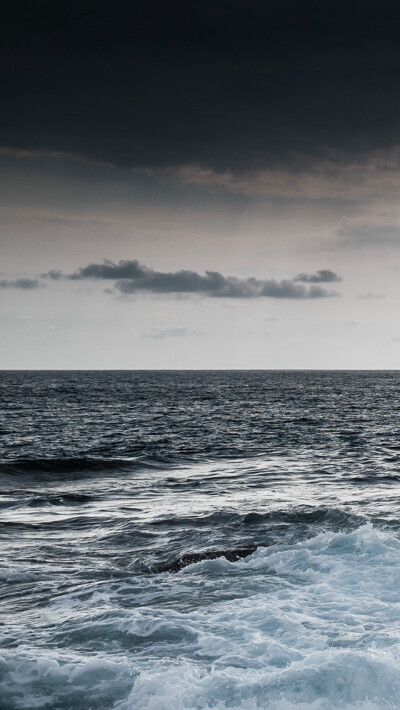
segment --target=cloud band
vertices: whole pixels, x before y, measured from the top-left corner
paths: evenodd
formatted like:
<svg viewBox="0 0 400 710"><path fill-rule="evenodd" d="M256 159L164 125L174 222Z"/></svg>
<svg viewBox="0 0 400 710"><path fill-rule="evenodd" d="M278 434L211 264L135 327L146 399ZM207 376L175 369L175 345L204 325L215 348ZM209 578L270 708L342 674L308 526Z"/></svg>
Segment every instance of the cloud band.
<svg viewBox="0 0 400 710"><path fill-rule="evenodd" d="M115 289L123 294L135 294L141 292L157 294L169 294L202 295L211 297L244 299L253 298L299 299L313 299L336 296L336 292L324 288L318 284L337 282L341 280L333 271L326 269L319 270L316 274L301 274L293 279L277 280L273 279L241 278L223 275L215 271L207 271L203 274L189 270L181 270L173 272L160 272L141 264L136 260L121 260L117 264L107 260L100 264L90 264L65 277L75 281L87 279L113 280ZM57 271L49 271L47 277L54 279L62 278L62 274Z"/></svg>

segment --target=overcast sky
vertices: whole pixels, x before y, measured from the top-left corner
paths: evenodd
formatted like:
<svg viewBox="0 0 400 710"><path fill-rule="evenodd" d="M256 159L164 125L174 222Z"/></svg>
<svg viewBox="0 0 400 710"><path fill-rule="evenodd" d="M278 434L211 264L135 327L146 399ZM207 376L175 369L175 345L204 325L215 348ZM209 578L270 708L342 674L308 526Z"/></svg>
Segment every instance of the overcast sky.
<svg viewBox="0 0 400 710"><path fill-rule="evenodd" d="M20 1L3 15L1 32L2 110L0 118L0 368L399 368L400 359L400 47L395 2L197 1Z"/></svg>

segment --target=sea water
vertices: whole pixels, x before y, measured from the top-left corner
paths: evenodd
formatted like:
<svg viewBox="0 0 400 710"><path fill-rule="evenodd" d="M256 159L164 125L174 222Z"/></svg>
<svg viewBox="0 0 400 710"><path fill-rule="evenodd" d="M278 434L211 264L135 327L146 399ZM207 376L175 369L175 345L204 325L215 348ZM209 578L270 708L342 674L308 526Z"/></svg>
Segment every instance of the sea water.
<svg viewBox="0 0 400 710"><path fill-rule="evenodd" d="M44 708L50 710L289 710L349 708L400 708L400 372L3 372L0 376L1 417L0 422L0 710Z"/></svg>

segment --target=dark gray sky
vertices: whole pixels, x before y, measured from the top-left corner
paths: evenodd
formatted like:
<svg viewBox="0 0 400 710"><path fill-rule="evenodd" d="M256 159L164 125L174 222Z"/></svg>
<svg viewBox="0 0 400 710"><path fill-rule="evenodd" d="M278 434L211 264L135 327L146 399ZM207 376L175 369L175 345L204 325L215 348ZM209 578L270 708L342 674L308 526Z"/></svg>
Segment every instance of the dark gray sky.
<svg viewBox="0 0 400 710"><path fill-rule="evenodd" d="M1 367L398 367L400 348L399 298L400 234L400 53L396 2L221 2L124 2L22 1L2 11L2 109L0 119L0 324L2 331L0 358Z"/></svg>

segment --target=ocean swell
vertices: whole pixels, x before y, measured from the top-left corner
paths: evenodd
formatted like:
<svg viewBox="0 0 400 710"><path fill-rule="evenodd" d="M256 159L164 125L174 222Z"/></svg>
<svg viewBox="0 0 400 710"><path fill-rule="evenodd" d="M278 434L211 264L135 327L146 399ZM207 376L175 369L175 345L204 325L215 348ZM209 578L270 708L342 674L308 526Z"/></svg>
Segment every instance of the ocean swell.
<svg viewBox="0 0 400 710"><path fill-rule="evenodd" d="M193 562L171 577L181 579L182 594L191 593L197 602L183 612L169 607L167 596L161 604L153 605L148 589L109 584L92 591L93 611L88 617L88 596L61 597L46 609L47 619L53 619L53 631L47 631L47 655L39 654L27 645L2 653L0 689L4 708L81 708L89 706L119 710L152 710L261 709L312 708L316 710L339 708L399 708L400 688L400 643L399 628L400 542L394 534L380 531L368 524L349 532L325 532L292 545L275 544L232 562L223 557ZM205 604L196 592L213 584L219 585L220 600ZM168 572L155 575L153 593L164 594ZM135 608L129 608L130 594L135 593ZM236 586L237 594L231 597L232 586Z"/></svg>

